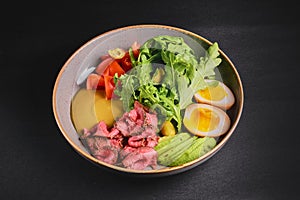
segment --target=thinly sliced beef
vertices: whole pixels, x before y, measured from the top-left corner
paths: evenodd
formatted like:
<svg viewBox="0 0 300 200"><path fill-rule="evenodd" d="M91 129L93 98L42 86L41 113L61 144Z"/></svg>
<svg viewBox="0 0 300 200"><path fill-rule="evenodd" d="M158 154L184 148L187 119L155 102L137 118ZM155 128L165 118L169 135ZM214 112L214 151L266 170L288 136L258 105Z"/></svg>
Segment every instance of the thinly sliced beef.
<svg viewBox="0 0 300 200"><path fill-rule="evenodd" d="M154 137L147 137L146 142L147 140L147 145L146 146L154 148L158 143L159 138L156 136Z"/></svg>
<svg viewBox="0 0 300 200"><path fill-rule="evenodd" d="M89 147L87 148L92 152L94 152L98 149L104 146L110 145L109 144L109 143L107 139L102 137L85 137L87 138L82 139L84 138L81 139L85 145L85 146Z"/></svg>
<svg viewBox="0 0 300 200"><path fill-rule="evenodd" d="M128 145L132 147L145 147L143 146L153 147L157 145L158 141L158 137L154 135L150 136L146 136L146 137L143 135L135 135L137 136L133 136L128 139Z"/></svg>
<svg viewBox="0 0 300 200"><path fill-rule="evenodd" d="M136 101L134 104L134 109L126 113L115 123L114 127L120 131L120 133L126 137L134 136L139 135L145 135L142 133L146 130L151 132L151 135L156 135L157 129L157 121L158 123L157 117L155 113L149 113L145 107L143 105Z"/></svg>
<svg viewBox="0 0 300 200"><path fill-rule="evenodd" d="M124 121L118 121L116 122L114 127L120 131L123 136L130 136L130 131L128 129L128 124Z"/></svg>
<svg viewBox="0 0 300 200"><path fill-rule="evenodd" d="M157 153L153 148L149 147L138 147L140 148L136 148L135 151L134 151L130 153L123 159L122 164L127 168L137 170L142 170L149 166L153 168L156 168L157 162Z"/></svg>
<svg viewBox="0 0 300 200"><path fill-rule="evenodd" d="M128 139L128 145L132 147L137 147L135 148L145 146L147 145L146 137L145 139L142 135L135 135L137 136L133 136Z"/></svg>
<svg viewBox="0 0 300 200"><path fill-rule="evenodd" d="M128 145L126 145L120 152L120 158L123 159L124 158L129 154L136 151L137 148L132 147Z"/></svg>
<svg viewBox="0 0 300 200"><path fill-rule="evenodd" d="M115 128L113 128L110 132L108 129L107 124L106 126L105 122L101 121L94 127L93 133L94 131L93 136L100 136L110 138L112 138L119 134L119 130Z"/></svg>
<svg viewBox="0 0 300 200"><path fill-rule="evenodd" d="M135 101L134 104L134 108L136 111L138 118L140 118L143 122L144 120L144 119L146 111L148 112L148 110L141 104L137 101Z"/></svg>
<svg viewBox="0 0 300 200"><path fill-rule="evenodd" d="M124 138L120 133L114 136L114 137L109 140L111 145L112 146L119 150L122 148L123 148Z"/></svg>
<svg viewBox="0 0 300 200"><path fill-rule="evenodd" d="M158 123L158 120L156 115L155 114L147 113L145 115L145 124L151 127L156 128Z"/></svg>
<svg viewBox="0 0 300 200"><path fill-rule="evenodd" d="M113 148L110 146L105 146L103 147L98 149L94 152L92 153L94 157L100 160L109 164L115 164L117 161L118 157L118 153L117 149Z"/></svg>
<svg viewBox="0 0 300 200"><path fill-rule="evenodd" d="M131 120L135 122L137 120L138 114L136 110L134 109L130 111L129 111L128 115Z"/></svg>
<svg viewBox="0 0 300 200"><path fill-rule="evenodd" d="M90 130L84 129L81 139L90 151L93 156L100 160L111 164L115 164L118 162L122 163L124 167L137 170L144 169L149 166L154 168L156 165L157 154L153 147L157 145L159 137L156 135L157 131L157 115L151 112L141 104L137 100L134 104L134 109L123 114L121 118L115 122L114 126L109 130L106 124L102 120Z"/></svg>
<svg viewBox="0 0 300 200"><path fill-rule="evenodd" d="M96 128L94 129L96 129L93 134L93 136L96 136L109 137L110 132L107 130L107 125L102 121L101 121L95 126Z"/></svg>
<svg viewBox="0 0 300 200"><path fill-rule="evenodd" d="M95 136L88 136L90 137L81 138L81 140L89 150L94 157L102 161L110 164L114 164L117 162L118 158L118 153L117 149L113 146L112 146L110 142L107 138L103 137Z"/></svg>

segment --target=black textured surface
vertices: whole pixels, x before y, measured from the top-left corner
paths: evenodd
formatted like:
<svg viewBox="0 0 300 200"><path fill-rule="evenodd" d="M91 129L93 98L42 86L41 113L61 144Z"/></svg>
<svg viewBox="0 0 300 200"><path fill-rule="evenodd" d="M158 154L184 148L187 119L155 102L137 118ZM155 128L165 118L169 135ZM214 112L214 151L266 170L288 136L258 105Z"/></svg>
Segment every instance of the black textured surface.
<svg viewBox="0 0 300 200"><path fill-rule="evenodd" d="M1 10L0 64L1 68L0 101L1 122L0 157L0 199L153 199L297 199L299 182L299 130L297 118L300 112L299 105L300 100L299 89L299 34L298 7L293 2L285 1L278 3L271 1L239 1L235 0L221 1L187 1L99 1L91 2L87 1L64 3L42 2L29 5L27 1L6 3ZM217 41L221 49L229 56L236 66L244 83L245 99L244 111L238 127L226 145L213 157L203 164L189 171L174 176L155 178L137 178L111 173L92 164L76 153L65 140L56 125L52 111L52 91L57 74L68 57L83 44L95 36L109 30L129 25L148 24L164 24L183 28L196 33L212 41Z"/></svg>

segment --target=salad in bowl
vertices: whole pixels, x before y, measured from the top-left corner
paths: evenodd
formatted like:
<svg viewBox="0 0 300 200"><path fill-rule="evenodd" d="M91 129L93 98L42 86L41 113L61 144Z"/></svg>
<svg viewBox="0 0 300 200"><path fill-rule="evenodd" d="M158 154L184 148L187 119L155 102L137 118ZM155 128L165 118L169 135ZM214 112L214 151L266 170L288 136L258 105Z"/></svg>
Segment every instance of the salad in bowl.
<svg viewBox="0 0 300 200"><path fill-rule="evenodd" d="M239 120L242 111L243 101L243 93L241 81L235 67L225 54L220 50L217 42L212 43L201 37L188 31L173 27L157 25L140 25L122 28L105 33L91 40L78 50L66 63L58 76L54 89L53 98L54 115L63 134L70 144L82 155L94 163L118 171L141 174L169 174L181 172L196 166L209 158L221 148L232 134Z"/></svg>

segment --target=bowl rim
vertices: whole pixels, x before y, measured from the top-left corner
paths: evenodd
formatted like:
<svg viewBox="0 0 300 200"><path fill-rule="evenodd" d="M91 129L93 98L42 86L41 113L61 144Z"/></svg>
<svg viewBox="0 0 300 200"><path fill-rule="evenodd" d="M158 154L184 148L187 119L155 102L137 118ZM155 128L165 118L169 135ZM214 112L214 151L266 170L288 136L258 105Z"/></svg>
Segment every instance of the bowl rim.
<svg viewBox="0 0 300 200"><path fill-rule="evenodd" d="M159 169L147 170L137 170L129 169L109 164L99 160L95 158L90 154L82 150L73 142L64 129L58 115L56 104L57 91L59 83L63 73L68 65L72 60L80 51L93 42L100 38L109 34L125 30L140 28L154 28L167 29L180 32L186 35L194 37L199 39L210 45L213 43L201 36L197 34L187 30L180 28L172 26L167 25L151 24L140 24L138 25L133 25L117 28L103 33L96 36L89 40L74 52L64 64L60 70L57 76L54 86L52 96L52 103L53 113L57 124L60 130L64 137L68 142L79 154L95 164L106 167L112 169L116 171L129 173L140 174L157 174L177 172L183 171L186 169L192 168L206 161L221 149L223 145L227 142L233 133L237 126L242 114L244 103L244 94L242 82L239 74L236 68L233 63L225 53L219 48L219 53L223 56L232 68L237 77L238 83L240 87L239 91L241 95L240 104L237 115L236 119L229 130L225 136L211 151L200 157L194 160L179 166L173 167L168 167Z"/></svg>

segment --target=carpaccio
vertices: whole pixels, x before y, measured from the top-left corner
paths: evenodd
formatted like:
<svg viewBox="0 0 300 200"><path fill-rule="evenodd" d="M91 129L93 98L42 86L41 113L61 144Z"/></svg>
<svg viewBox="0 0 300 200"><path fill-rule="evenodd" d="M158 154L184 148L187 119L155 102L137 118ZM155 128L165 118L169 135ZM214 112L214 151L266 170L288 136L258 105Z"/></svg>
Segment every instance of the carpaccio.
<svg viewBox="0 0 300 200"><path fill-rule="evenodd" d="M157 145L159 137L157 135L157 125L158 121L156 113L151 112L145 107L137 101L135 101L133 110L125 112L121 118L116 121L110 130L102 120L90 130L84 129L83 134L80 138L82 142L94 157L104 162L136 170L143 170L150 166L154 170L157 166L157 153L153 147Z"/></svg>

